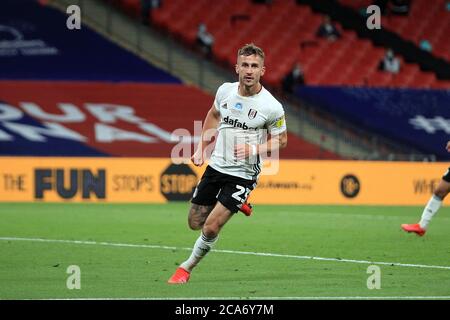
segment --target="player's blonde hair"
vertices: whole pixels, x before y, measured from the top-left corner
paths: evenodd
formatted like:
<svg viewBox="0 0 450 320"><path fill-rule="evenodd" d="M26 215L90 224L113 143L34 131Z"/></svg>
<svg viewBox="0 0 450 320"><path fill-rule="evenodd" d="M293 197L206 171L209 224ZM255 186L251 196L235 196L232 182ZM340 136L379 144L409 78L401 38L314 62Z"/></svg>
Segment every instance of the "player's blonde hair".
<svg viewBox="0 0 450 320"><path fill-rule="evenodd" d="M259 56L264 62L265 56L265 54L263 50L259 47L252 43L245 45L238 50L238 57L242 55L246 56L255 55Z"/></svg>

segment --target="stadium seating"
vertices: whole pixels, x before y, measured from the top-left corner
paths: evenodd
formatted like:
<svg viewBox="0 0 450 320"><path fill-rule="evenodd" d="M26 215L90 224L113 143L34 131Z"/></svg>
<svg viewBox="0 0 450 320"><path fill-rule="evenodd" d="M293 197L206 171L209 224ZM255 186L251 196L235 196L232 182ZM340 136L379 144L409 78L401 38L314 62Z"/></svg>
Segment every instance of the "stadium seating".
<svg viewBox="0 0 450 320"><path fill-rule="evenodd" d="M373 0L339 0L340 3L346 6L353 8L353 9L358 11L362 9L366 8L374 2Z"/></svg>
<svg viewBox="0 0 450 320"><path fill-rule="evenodd" d="M419 45L420 41L425 39L429 41L433 48L433 54L450 62L450 43L449 39L450 29L450 12L445 9L446 0L439 0L433 1L433 5L430 5L430 1L422 0L414 0L411 4L409 16L387 16L383 21L383 27L399 34L403 37Z"/></svg>
<svg viewBox="0 0 450 320"><path fill-rule="evenodd" d="M427 39L431 44L433 49L433 54L450 62L450 41L447 40L450 33L450 11L446 10L446 0L434 0L431 6L430 1L424 0L415 0L411 2L409 15L405 16L400 16L388 14L382 18L382 26L385 28L398 34L402 37L413 42L418 46L421 40ZM358 11L365 8L373 2L368 0L338 0L341 4L352 8Z"/></svg>
<svg viewBox="0 0 450 320"><path fill-rule="evenodd" d="M400 74L394 76L377 71L377 67L385 52L384 48L375 47L370 41L358 38L354 32L340 29L343 38L338 41L330 42L316 38L315 33L324 16L313 12L308 6L297 5L294 0L275 1L270 5L255 4L251 1L231 0L216 0L212 6L208 0L198 0L194 2L178 0L169 0L164 2L162 7L152 11L152 21L155 26L172 34L175 38L188 45L194 46L197 27L202 21L215 38L213 51L215 59L230 66L235 64L237 49L244 43L254 42L267 50L268 54L266 64L268 71L263 81L272 86L279 86L281 81L296 61L301 63L305 72L307 85L339 85L358 86L363 85L393 87L403 87L407 85L416 88L447 88L448 82L439 81L430 74L422 72L418 67L403 63ZM126 12L135 16L139 14L140 0L115 0ZM449 34L450 32L435 32L432 40L437 50L449 52L448 48L449 42L442 41L445 34ZM370 1L356 0L346 0L341 2L356 9L369 5ZM423 29L431 32L434 28L425 22L419 27L413 28L408 24L404 35L409 36L413 30ZM405 17L391 17L386 25L390 27L395 25ZM444 15L435 10L426 16L429 23L435 15ZM450 26L450 19L446 19L446 25L435 25L444 29ZM417 8L423 8L425 1L419 1ZM419 9L414 8L413 17Z"/></svg>
<svg viewBox="0 0 450 320"><path fill-rule="evenodd" d="M39 5L35 0L9 0L2 4L0 20L5 22L2 30L7 40L18 34L26 46L17 50L0 50L0 111L13 110L15 118L0 122L0 155L69 156L117 156L140 157L169 157L175 144L170 138L170 133L179 128L184 128L193 133L195 120L202 121L214 97L192 86L183 84L181 80L117 45L88 27L75 32L65 28L54 27L66 24L66 14L52 7ZM290 158L314 158L335 159L340 157L289 133L289 148L280 156ZM128 14L139 17L140 0L112 0L112 4L123 5ZM97 114L106 110L123 112L124 116L109 120ZM7 22L17 17L26 22L19 24ZM0 38L0 42L7 48L9 42ZM93 113L91 107L103 110ZM25 3L29 10L22 10ZM178 0L179 5L186 2Z"/></svg>

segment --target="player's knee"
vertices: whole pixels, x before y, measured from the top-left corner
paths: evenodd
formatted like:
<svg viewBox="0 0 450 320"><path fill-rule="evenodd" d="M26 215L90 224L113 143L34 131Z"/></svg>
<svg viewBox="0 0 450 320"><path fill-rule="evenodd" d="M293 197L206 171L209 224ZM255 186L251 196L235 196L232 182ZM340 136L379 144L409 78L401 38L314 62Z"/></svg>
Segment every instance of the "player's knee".
<svg viewBox="0 0 450 320"><path fill-rule="evenodd" d="M434 195L438 197L442 200L450 193L450 183L444 180L442 180L434 191Z"/></svg>
<svg viewBox="0 0 450 320"><path fill-rule="evenodd" d="M208 238L214 238L218 235L220 230L220 226L218 224L214 223L205 223L202 230L203 234Z"/></svg>
<svg viewBox="0 0 450 320"><path fill-rule="evenodd" d="M450 190L447 188L437 188L434 192L435 196L436 196L442 200L446 197Z"/></svg>

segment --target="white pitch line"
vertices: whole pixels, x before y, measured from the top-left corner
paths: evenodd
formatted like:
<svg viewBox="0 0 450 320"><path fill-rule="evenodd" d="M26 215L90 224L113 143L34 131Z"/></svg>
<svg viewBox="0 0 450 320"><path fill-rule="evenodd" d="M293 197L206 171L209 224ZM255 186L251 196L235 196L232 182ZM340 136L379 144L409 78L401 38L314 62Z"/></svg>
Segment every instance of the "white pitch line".
<svg viewBox="0 0 450 320"><path fill-rule="evenodd" d="M229 250L219 250L213 249L212 252L246 255L262 256L311 260L342 262L377 265L384 265L404 267L429 268L432 269L441 269L450 270L450 266L427 265L390 262L371 261L363 260L346 259L332 258L309 256L292 255L271 253L252 252ZM171 250L181 250L192 251L192 248L176 247L156 245L138 244L113 243L107 242L72 240L51 239L35 238L6 237L0 237L0 240L7 241L23 241L38 242L63 243L89 245L96 245L120 247L147 248Z"/></svg>

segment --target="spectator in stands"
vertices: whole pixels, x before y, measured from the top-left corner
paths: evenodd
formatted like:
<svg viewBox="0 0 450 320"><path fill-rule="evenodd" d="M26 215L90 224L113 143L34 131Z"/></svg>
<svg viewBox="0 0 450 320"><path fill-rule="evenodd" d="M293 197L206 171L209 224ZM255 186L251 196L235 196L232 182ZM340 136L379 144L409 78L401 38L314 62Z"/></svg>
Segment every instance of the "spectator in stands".
<svg viewBox="0 0 450 320"><path fill-rule="evenodd" d="M151 11L154 9L161 7L162 3L162 0L141 0L141 13L142 23L146 25L150 24L152 18Z"/></svg>
<svg viewBox="0 0 450 320"><path fill-rule="evenodd" d="M396 58L392 49L388 49L383 59L380 61L379 66L379 70L380 70L396 74L399 73L400 69L400 59Z"/></svg>
<svg viewBox="0 0 450 320"><path fill-rule="evenodd" d="M411 1L409 0L391 0L390 9L391 13L399 15L407 15L409 14L410 4Z"/></svg>
<svg viewBox="0 0 450 320"><path fill-rule="evenodd" d="M316 37L326 38L331 41L333 41L341 37L341 35L337 28L331 22L330 18L326 15L323 21L323 22L319 27L316 33Z"/></svg>
<svg viewBox="0 0 450 320"><path fill-rule="evenodd" d="M196 40L200 47L202 51L206 56L206 57L210 58L212 53L212 48L214 44L214 39L213 35L208 32L207 29L206 25L204 23L200 23L198 27L197 33Z"/></svg>
<svg viewBox="0 0 450 320"><path fill-rule="evenodd" d="M429 52L433 51L432 50L432 46L430 42L426 39L422 39L419 44L419 47L423 50Z"/></svg>
<svg viewBox="0 0 450 320"><path fill-rule="evenodd" d="M283 77L282 82L282 88L284 92L292 94L294 90L297 85L303 85L305 84L304 73L300 63L296 62L290 72L285 76Z"/></svg>

